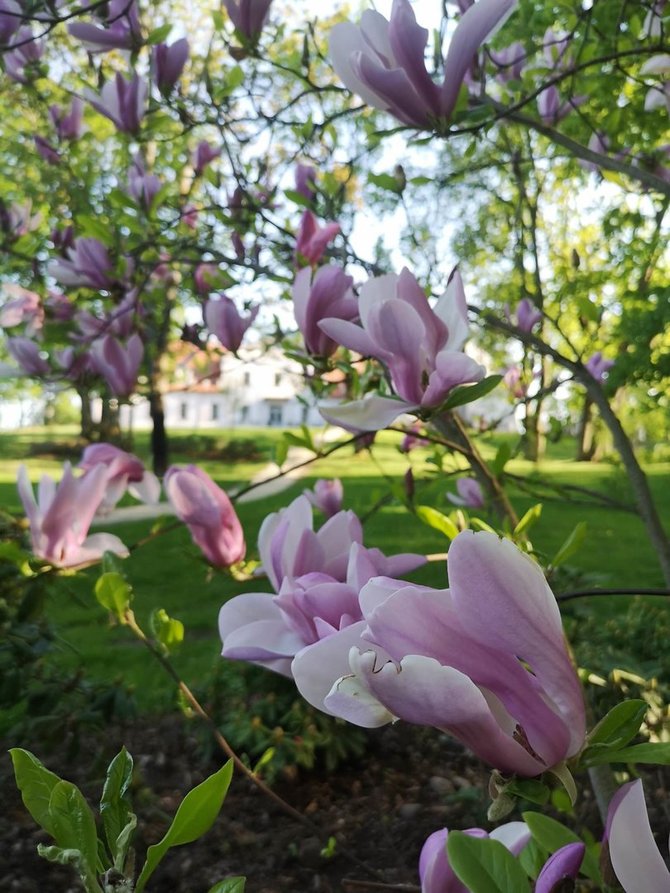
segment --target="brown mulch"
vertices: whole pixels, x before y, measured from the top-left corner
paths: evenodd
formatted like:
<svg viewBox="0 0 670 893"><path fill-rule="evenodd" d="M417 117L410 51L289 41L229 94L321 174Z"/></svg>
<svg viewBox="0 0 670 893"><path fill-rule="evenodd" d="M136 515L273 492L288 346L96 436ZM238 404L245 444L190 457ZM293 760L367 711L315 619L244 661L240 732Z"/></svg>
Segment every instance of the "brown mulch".
<svg viewBox="0 0 670 893"><path fill-rule="evenodd" d="M247 875L247 893L373 893L391 885L418 885L417 864L422 843L431 832L445 826L462 829L486 824L488 771L449 738L435 731L400 724L371 732L368 752L356 762L331 773L296 774L278 781L274 789L322 829L321 837L285 814L245 778L235 777L218 821L202 841L170 851L148 885L149 893L206 893L214 883L228 876ZM135 842L138 855L161 838L183 795L218 766L203 765L201 743L193 728L177 715L151 723L110 730L89 739L74 760L63 753L37 754L52 771L79 784L91 804L99 799L106 764L124 742L134 757L137 771L134 799L140 830ZM37 857L36 845L48 837L36 829L15 791L8 757L3 757L0 772L3 806L0 812L0 889L5 893L65 893L80 891L69 870ZM590 791L583 790L578 820L600 833L596 809ZM332 856L321 854L330 836L338 837ZM654 783L647 785L648 800L654 797Z"/></svg>

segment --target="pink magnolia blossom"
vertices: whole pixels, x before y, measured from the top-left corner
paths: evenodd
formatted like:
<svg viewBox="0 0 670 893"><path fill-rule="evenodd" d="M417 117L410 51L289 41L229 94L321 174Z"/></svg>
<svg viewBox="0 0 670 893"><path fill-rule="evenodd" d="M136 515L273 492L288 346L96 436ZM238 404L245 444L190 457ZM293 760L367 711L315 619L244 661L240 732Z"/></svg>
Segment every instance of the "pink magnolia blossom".
<svg viewBox="0 0 670 893"><path fill-rule="evenodd" d="M585 102L586 97L572 97L562 103L557 87L552 85L540 93L537 97L537 103L538 111L544 122L551 124L556 124L565 118L576 108Z"/></svg>
<svg viewBox="0 0 670 893"><path fill-rule="evenodd" d="M460 506L465 506L469 508L482 508L485 504L485 500L479 483L473 478L459 478L456 483L456 488L459 494L447 493L447 498L452 504Z"/></svg>
<svg viewBox="0 0 670 893"><path fill-rule="evenodd" d="M129 195L138 205L146 210L150 210L162 185L161 180L155 175L147 173L143 158L138 153L133 156L131 167L128 172L128 178L127 191Z"/></svg>
<svg viewBox="0 0 670 893"><path fill-rule="evenodd" d="M431 443L420 436L421 426L419 423L415 423L404 436L398 449L403 453L407 454L417 447L423 446L427 446Z"/></svg>
<svg viewBox="0 0 670 893"><path fill-rule="evenodd" d="M21 203L14 202L7 208L0 203L0 225L3 231L7 232L12 238L17 238L37 229L41 221L41 215L39 212L32 214L32 204L31 199Z"/></svg>
<svg viewBox="0 0 670 893"><path fill-rule="evenodd" d="M190 203L184 206L181 215L181 221L191 229L195 229L198 223L199 213L198 207Z"/></svg>
<svg viewBox="0 0 670 893"><path fill-rule="evenodd" d="M324 332L319 324L324 318L336 318L353 322L358 318L358 302L352 290L353 279L333 264L319 268L314 274L310 267L305 267L296 274L292 291L296 323L303 336L307 352L315 356L329 357L338 349L338 343Z"/></svg>
<svg viewBox="0 0 670 893"><path fill-rule="evenodd" d="M313 200L315 196L316 170L312 165L307 165L299 162L296 166L294 174L295 180L295 190L301 195L309 201Z"/></svg>
<svg viewBox="0 0 670 893"><path fill-rule="evenodd" d="M537 309L531 300L527 298L523 298L518 304L515 318L512 317L508 307L506 311L507 318L522 332L526 333L530 333L536 324L541 321L543 315L541 311Z"/></svg>
<svg viewBox="0 0 670 893"><path fill-rule="evenodd" d="M211 162L220 156L221 152L221 148L216 148L210 145L206 140L202 140L198 144L191 157L191 163L194 170L195 176L200 176Z"/></svg>
<svg viewBox="0 0 670 893"><path fill-rule="evenodd" d="M223 656L252 662L288 676L292 675L291 665L296 656L316 644L333 638L348 637L347 631L358 625L362 616L357 596L361 588L375 574L390 572L400 574L413 570L425 562L424 556L408 554L387 557L378 550L363 548L361 523L352 511L341 511L329 518L318 531L313 530L312 506L304 494L285 509L266 518L259 533L259 550L264 569L277 595L265 593L249 593L233 598L222 607L219 617L219 628L223 643Z"/></svg>
<svg viewBox="0 0 670 893"><path fill-rule="evenodd" d="M35 555L58 567L71 567L100 559L106 550L125 557L129 553L119 538L111 534L103 533L87 536L92 520L104 496L108 480L108 470L103 464L82 477L74 478L69 463L65 463L62 480L57 484L47 475L43 475L38 486L38 496L36 502L26 468L23 464L18 471L18 491L30 524L32 547Z"/></svg>
<svg viewBox="0 0 670 893"><path fill-rule="evenodd" d="M135 73L129 81L121 75L118 71L113 80L109 80L103 87L99 96L91 90L87 90L86 97L90 104L99 112L112 121L120 132L131 134L137 133L146 110L147 84L145 80Z"/></svg>
<svg viewBox="0 0 670 893"><path fill-rule="evenodd" d="M670 53L656 55L648 59L639 70L642 75L655 75L659 77L659 82L651 87L647 92L644 105L645 111L651 111L664 107L670 115Z"/></svg>
<svg viewBox="0 0 670 893"><path fill-rule="evenodd" d="M44 52L44 41L34 37L30 26L21 26L12 43L15 48L3 54L5 72L7 76L18 83L26 85L30 82L36 66Z"/></svg>
<svg viewBox="0 0 670 893"><path fill-rule="evenodd" d="M312 705L364 727L381 726L397 718L416 724L433 726L453 735L485 761L503 772L533 777L579 753L585 741L585 712L580 684L566 648L558 607L539 566L509 542L492 533L465 531L455 538L448 553L449 590L437 590L382 578L372 579L359 593L363 620L349 627L346 636L333 636L296 655L291 668L299 691Z"/></svg>
<svg viewBox="0 0 670 893"><path fill-rule="evenodd" d="M614 365L616 361L603 358L602 354L599 350L589 358L585 364L585 367L589 374L599 382L605 381L609 371Z"/></svg>
<svg viewBox="0 0 670 893"><path fill-rule="evenodd" d="M21 25L23 12L21 6L14 0L0 0L0 47L5 50L10 43L10 38L14 35Z"/></svg>
<svg viewBox="0 0 670 893"><path fill-rule="evenodd" d="M58 105L51 105L49 108L49 114L60 142L76 140L81 136L83 127L83 101L78 97L74 97L71 103L69 111L61 109Z"/></svg>
<svg viewBox="0 0 670 893"><path fill-rule="evenodd" d="M503 377L503 382L513 397L517 399L521 399L525 397L527 393L527 387L522 380L522 372L518 365L508 367Z"/></svg>
<svg viewBox="0 0 670 893"><path fill-rule="evenodd" d="M489 50L489 55L493 63L498 69L497 78L504 82L511 80L517 80L521 77L527 56L525 48L521 42L517 41L500 50Z"/></svg>
<svg viewBox="0 0 670 893"><path fill-rule="evenodd" d="M430 834L422 848L419 861L419 873L421 885L421 893L469 893L468 889L458 878L449 864L446 848L449 831L445 828ZM489 833L479 828L468 829L464 833L472 837L496 840L503 844L513 855L518 856L531 839L530 832L525 822L516 821L501 825Z"/></svg>
<svg viewBox="0 0 670 893"><path fill-rule="evenodd" d="M116 397L125 397L132 393L136 386L139 369L144 353L144 348L141 337L135 332L127 341L125 345L112 335L106 335L92 343L90 351L90 358L92 366L96 373L102 376Z"/></svg>
<svg viewBox="0 0 670 893"><path fill-rule="evenodd" d="M444 63L444 77L441 85L435 84L425 67L425 54L428 31L417 24L413 10L408 0L394 0L389 22L375 10L364 11L359 27L348 22L335 25L330 34L330 55L336 72L345 85L369 105L389 112L403 123L420 128L431 128L449 120L456 106L461 86L479 48L501 26L517 5L517 0L481 0L465 10L452 37Z"/></svg>
<svg viewBox="0 0 670 893"><path fill-rule="evenodd" d="M30 338L43 328L44 320L44 308L39 295L20 286L12 283L5 283L2 287L3 295L9 298L0 308L0 326L4 328L11 328L22 324L26 325L25 334Z"/></svg>
<svg viewBox="0 0 670 893"><path fill-rule="evenodd" d="M324 227L319 226L317 219L310 210L306 210L302 216L296 239L296 259L315 267L322 259L327 246L340 231L340 225L336 222L326 223Z"/></svg>
<svg viewBox="0 0 670 893"><path fill-rule="evenodd" d="M87 50L92 53L104 52L114 49L128 50L141 45L141 27L137 7L136 0L110 0L107 9L106 21L100 26L93 24L76 22L68 26L69 33L77 39L82 41Z"/></svg>
<svg viewBox="0 0 670 893"><path fill-rule="evenodd" d="M655 842L648 817L641 780L637 779L620 787L610 802L605 832L611 865L618 880L625 893L660 893L670 889L670 873Z"/></svg>
<svg viewBox="0 0 670 893"><path fill-rule="evenodd" d="M6 344L9 353L25 373L32 376L43 376L48 374L50 370L49 362L41 355L40 347L31 338L20 336L16 336L7 339Z"/></svg>
<svg viewBox="0 0 670 893"><path fill-rule="evenodd" d="M161 486L157 477L146 469L139 458L108 443L96 443L86 447L78 467L88 474L101 465L105 466L108 471L106 491L96 513L101 515L110 513L127 490L140 501L150 504L155 504L159 502Z"/></svg>
<svg viewBox="0 0 670 893"><path fill-rule="evenodd" d="M272 0L223 0L227 12L238 34L246 40L253 42L258 38L267 17Z"/></svg>
<svg viewBox="0 0 670 893"><path fill-rule="evenodd" d="M534 893L558 893L562 888L573 889L569 886L564 885L566 881L575 881L579 873L586 851L586 845L579 840L561 847L552 854L542 868L537 878L534 889Z"/></svg>
<svg viewBox="0 0 670 893"><path fill-rule="evenodd" d="M209 562L218 567L228 567L244 559L246 548L242 526L228 497L203 470L193 465L183 467L175 465L168 469L164 479L165 490L178 518L188 525L193 540L200 548Z"/></svg>
<svg viewBox="0 0 670 893"><path fill-rule="evenodd" d="M207 327L218 339L224 348L237 353L246 332L253 323L259 311L259 307L254 307L246 317L241 315L232 299L222 294L216 299L209 299L204 306L204 320Z"/></svg>
<svg viewBox="0 0 670 893"><path fill-rule="evenodd" d="M303 492L312 505L324 514L328 519L341 511L343 498L343 486L341 480L337 479L319 479L315 483L312 491L307 490Z"/></svg>
<svg viewBox="0 0 670 893"><path fill-rule="evenodd" d="M169 45L161 43L152 48L152 74L159 91L166 96L173 90L181 75L189 56L190 47L187 38L182 38Z"/></svg>
<svg viewBox="0 0 670 893"><path fill-rule="evenodd" d="M39 135L35 135L33 138L35 146L40 157L48 163L54 165L54 166L60 164L60 155L56 148L46 139Z"/></svg>
<svg viewBox="0 0 670 893"><path fill-rule="evenodd" d="M74 240L74 247L66 249L66 257L55 259L49 262L48 269L49 273L61 283L66 286L77 287L81 286L99 289L108 290L114 286L116 281L113 275L113 265L106 248L98 239L91 237L81 237Z"/></svg>
<svg viewBox="0 0 670 893"><path fill-rule="evenodd" d="M359 300L360 326L348 321L328 318L318 323L321 330L335 341L365 356L375 357L386 366L396 398L368 394L363 400L341 405L320 404L321 414L329 421L354 431L377 430L391 423L402 413L437 408L444 402L453 388L464 383L479 381L485 375L485 369L461 350L468 333L466 300L460 274L455 269L444 294L432 309L414 276L405 268L400 275L389 274L369 280L361 287Z"/></svg>

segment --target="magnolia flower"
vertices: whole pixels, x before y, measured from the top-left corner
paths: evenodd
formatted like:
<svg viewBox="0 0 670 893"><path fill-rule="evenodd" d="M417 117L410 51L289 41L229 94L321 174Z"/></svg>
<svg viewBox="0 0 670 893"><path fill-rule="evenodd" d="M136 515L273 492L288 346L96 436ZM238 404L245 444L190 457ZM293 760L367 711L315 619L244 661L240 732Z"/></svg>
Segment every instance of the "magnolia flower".
<svg viewBox="0 0 670 893"><path fill-rule="evenodd" d="M167 96L174 88L181 75L189 55L190 48L187 38L182 38L169 45L161 43L153 47L151 56L152 72L155 83L161 93Z"/></svg>
<svg viewBox="0 0 670 893"><path fill-rule="evenodd" d="M441 85L435 84L426 69L424 56L429 32L417 24L412 8L408 0L393 0L390 22L374 10L364 11L359 27L348 22L335 25L330 34L330 56L336 72L348 89L357 94L369 105L389 112L405 124L422 128L431 128L450 119L456 106L461 86L478 49L503 23L517 5L517 0L480 0L464 12L452 37L444 64L444 77Z"/></svg>
<svg viewBox="0 0 670 893"><path fill-rule="evenodd" d="M268 14L272 0L223 0L225 7L237 33L246 40L252 42L256 40L260 34Z"/></svg>
<svg viewBox="0 0 670 893"><path fill-rule="evenodd" d="M141 121L145 113L145 106L147 94L147 84L145 80L135 73L129 81L117 72L114 79L105 83L99 96L91 90L87 91L86 97L92 106L99 112L112 121L120 132L135 134L139 129Z"/></svg>
<svg viewBox="0 0 670 893"><path fill-rule="evenodd" d="M478 381L484 376L485 369L461 351L468 333L466 301L460 274L455 270L444 294L432 309L414 276L405 267L400 275L389 274L369 280L361 287L359 301L360 327L349 321L327 318L318 323L321 330L335 341L365 356L375 357L386 366L394 392L399 399L369 394L363 400L332 408L323 404L319 408L325 419L353 430L376 430L389 424L402 413L440 407L455 386Z"/></svg>
<svg viewBox="0 0 670 893"><path fill-rule="evenodd" d="M521 42L517 41L500 50L489 50L489 55L493 63L498 69L496 75L498 79L504 82L511 80L517 80L521 77L527 56L525 48Z"/></svg>
<svg viewBox="0 0 670 893"><path fill-rule="evenodd" d="M138 153L133 156L132 164L128 172L128 178L127 191L129 195L135 202L146 210L150 209L162 185L160 179L155 175L151 174L147 174L142 157Z"/></svg>
<svg viewBox="0 0 670 893"><path fill-rule="evenodd" d="M327 223L324 227L320 227L314 214L307 209L302 215L299 229L296 238L296 247L295 251L297 260L303 261L312 266L316 266L324 255L326 247L340 231L340 225L336 222Z"/></svg>
<svg viewBox="0 0 670 893"><path fill-rule="evenodd" d="M405 554L388 557L376 549L367 549L361 545L362 531L360 522L354 513L341 511L334 515L317 531L313 530L312 507L304 494L285 509L266 518L259 533L258 546L264 569L277 595L273 597L267 593L249 593L233 598L222 607L219 618L224 657L249 661L289 676L294 657L318 643L328 640L348 650L350 630L359 627L362 617L358 594L362 586L375 575L386 572L401 574L411 571L425 562L423 555Z"/></svg>
<svg viewBox="0 0 670 893"><path fill-rule="evenodd" d="M0 48L6 49L11 37L20 28L23 18L23 12L21 6L14 0L0 0Z"/></svg>
<svg viewBox="0 0 670 893"><path fill-rule="evenodd" d="M610 802L605 832L605 839L608 845L610 861L615 874L625 893L661 893L670 889L670 873L656 844L649 822L641 779L637 779L619 788Z"/></svg>
<svg viewBox="0 0 670 893"><path fill-rule="evenodd" d="M640 70L642 75L658 75L661 79L660 83L650 88L646 95L644 107L646 111L650 111L665 107L670 115L670 54L665 53L653 56L644 63Z"/></svg>
<svg viewBox="0 0 670 893"><path fill-rule="evenodd" d="M336 318L354 322L358 317L358 302L352 290L353 279L333 264L318 269L314 275L310 267L305 267L297 273L294 282L292 292L296 322L303 336L308 353L316 356L329 357L338 349L338 343L327 335L320 327L319 323L325 318Z"/></svg>
<svg viewBox="0 0 670 893"><path fill-rule="evenodd" d="M127 341L125 345L112 335L106 335L92 343L90 351L90 358L93 369L104 378L112 392L118 397L125 397L132 393L136 386L139 369L144 353L144 348L141 337L135 332Z"/></svg>
<svg viewBox="0 0 670 893"><path fill-rule="evenodd" d="M538 112L544 121L551 124L555 124L559 122L569 115L575 108L584 103L586 97L571 97L566 102L561 102L560 95L556 87L552 85L540 93L537 97L537 102Z"/></svg>
<svg viewBox="0 0 670 893"><path fill-rule="evenodd" d="M38 486L38 497L36 502L26 467L20 466L18 474L18 491L30 524L32 547L35 555L58 567L70 567L98 559L108 550L124 557L129 553L118 537L105 532L86 537L94 515L104 496L108 479L108 469L102 465L79 478L74 478L69 463L65 463L63 476L58 485L47 475L43 475Z"/></svg>
<svg viewBox="0 0 670 893"><path fill-rule="evenodd" d="M446 848L449 831L445 828L431 834L424 843L419 860L419 871L421 886L421 893L468 893L468 888L458 879L449 863ZM517 821L501 825L489 833L479 828L469 829L463 832L472 837L498 840L516 857L530 841L531 835L526 823Z"/></svg>
<svg viewBox="0 0 670 893"><path fill-rule="evenodd" d="M559 893L563 889L573 889L574 885L566 886L564 882L574 881L577 877L585 855L586 847L580 840L563 846L552 854L541 870L535 884L534 893Z"/></svg>
<svg viewBox="0 0 670 893"><path fill-rule="evenodd" d="M598 351L589 358L585 364L585 367L589 374L599 382L603 382L607 378L607 374L614 365L615 361L606 359L602 357L602 353Z"/></svg>
<svg viewBox="0 0 670 893"><path fill-rule="evenodd" d="M202 295L209 294L223 279L223 273L217 265L212 263L201 263L195 269L193 275L194 284L197 292Z"/></svg>
<svg viewBox="0 0 670 893"><path fill-rule="evenodd" d="M68 111L63 110L59 106L54 104L49 107L49 114L57 134L59 141L72 140L78 139L82 134L83 102L79 97L74 97Z"/></svg>
<svg viewBox="0 0 670 893"><path fill-rule="evenodd" d="M512 397L517 399L521 399L525 397L527 393L527 387L522 378L522 372L518 365L512 365L506 370L502 381L509 391Z"/></svg>
<svg viewBox="0 0 670 893"><path fill-rule="evenodd" d="M99 443L86 446L78 467L89 474L101 464L108 469L106 489L96 514L105 514L110 513L127 490L140 501L150 504L155 504L159 502L161 485L157 477L151 472L147 471L139 458L108 443Z"/></svg>
<svg viewBox="0 0 670 893"><path fill-rule="evenodd" d="M106 248L100 241L92 237L81 237L74 240L74 247L66 249L66 259L57 258L49 262L48 270L51 275L64 285L74 287L82 286L106 290L110 289L115 283L114 277L110 275L113 271L113 265Z"/></svg>
<svg viewBox="0 0 670 893"><path fill-rule="evenodd" d="M6 339L6 345L10 354L26 374L33 376L42 376L48 374L50 370L49 363L41 355L39 346L34 341L27 337L17 336Z"/></svg>
<svg viewBox="0 0 670 893"><path fill-rule="evenodd" d="M451 493L447 493L447 498L452 504L460 506L466 506L470 508L482 508L485 504L485 500L479 483L473 478L459 478L456 483L457 495Z"/></svg>
<svg viewBox="0 0 670 893"><path fill-rule="evenodd" d="M204 306L204 321L211 333L215 335L224 347L233 352L237 352L242 342L245 333L253 323L259 311L259 306L254 307L247 316L242 316L237 309L233 300L222 294L216 299L209 299Z"/></svg>
<svg viewBox="0 0 670 893"><path fill-rule="evenodd" d="M43 137L39 135L35 135L33 138L36 148L40 157L48 163L54 165L60 164L60 156L57 150Z"/></svg>
<svg viewBox="0 0 670 893"><path fill-rule="evenodd" d="M420 446L428 446L430 442L420 436L421 426L419 423L415 423L405 435L399 446L399 450L403 453L407 454L414 449Z"/></svg>
<svg viewBox="0 0 670 893"><path fill-rule="evenodd" d="M196 177L202 174L209 163L220 156L221 152L220 148L213 148L207 141L203 140L198 143L196 148L192 154L191 161L194 171Z"/></svg>
<svg viewBox="0 0 670 893"><path fill-rule="evenodd" d="M541 311L537 309L531 300L527 298L523 298L519 303L517 307L515 320L512 318L508 307L506 310L506 315L516 326L521 332L530 333L536 324L541 320L543 315Z"/></svg>
<svg viewBox="0 0 670 893"><path fill-rule="evenodd" d="M122 338L127 338L132 334L135 328L135 320L137 308L137 291L133 288L111 312L103 316L97 316L86 310L80 310L75 313L75 321L82 335L71 334L71 339L78 341L90 341L105 335L115 335Z"/></svg>
<svg viewBox="0 0 670 893"><path fill-rule="evenodd" d="M24 85L29 83L30 77L30 71L41 58L44 52L44 41L35 38L29 26L22 26L18 31L13 42L14 49L3 54L5 73L13 80Z"/></svg>
<svg viewBox="0 0 670 893"><path fill-rule="evenodd" d="M308 499L313 507L317 508L328 518L334 516L341 510L343 498L343 488L341 480L337 479L319 479L315 483L312 491L305 490L304 494Z"/></svg>
<svg viewBox="0 0 670 893"><path fill-rule="evenodd" d="M585 739L585 713L580 685L566 648L558 607L539 567L511 543L491 533L464 531L454 539L448 554L449 590L436 590L381 578L372 579L359 593L363 620L349 628L346 642L330 638L295 656L292 668L298 690L312 705L364 727L378 727L398 718L417 724L434 726L453 735L485 761L505 773L534 777L580 752Z"/></svg>
<svg viewBox="0 0 670 893"><path fill-rule="evenodd" d="M315 196L316 171L314 166L298 163L294 171L295 183L295 190L301 195L309 201L312 201Z"/></svg>
<svg viewBox="0 0 670 893"><path fill-rule="evenodd" d="M110 0L107 10L106 23L102 26L85 23L74 23L68 26L69 33L74 37L82 41L90 53L103 52L113 49L131 49L141 43L141 28L137 9L136 0Z"/></svg>
<svg viewBox="0 0 670 893"><path fill-rule="evenodd" d="M0 308L0 326L4 328L10 328L26 323L26 335L32 336L43 327L44 319L44 309L42 305L40 296L36 293L28 290L19 285L11 283L2 284L2 294L9 298Z"/></svg>
<svg viewBox="0 0 670 893"><path fill-rule="evenodd" d="M218 567L228 567L244 559L246 548L242 526L228 497L203 470L193 465L169 467L164 479L165 490L178 518L188 526L193 540L200 548L209 562Z"/></svg>
<svg viewBox="0 0 670 893"><path fill-rule="evenodd" d="M645 18L642 30L641 37L646 38L661 38L663 34L663 15L666 4L666 0L654 0Z"/></svg>
<svg viewBox="0 0 670 893"><path fill-rule="evenodd" d="M21 203L13 202L8 208L0 203L0 226L2 230L15 238L22 236L37 229L41 221L41 215L39 212L32 214L32 204L31 199Z"/></svg>

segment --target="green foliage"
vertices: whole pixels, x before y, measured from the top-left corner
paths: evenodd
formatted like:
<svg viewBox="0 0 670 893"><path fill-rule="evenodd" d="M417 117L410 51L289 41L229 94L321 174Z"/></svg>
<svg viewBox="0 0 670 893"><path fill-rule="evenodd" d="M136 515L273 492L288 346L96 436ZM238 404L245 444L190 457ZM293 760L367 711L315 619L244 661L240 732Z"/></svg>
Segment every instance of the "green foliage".
<svg viewBox="0 0 670 893"><path fill-rule="evenodd" d="M459 831L451 831L447 838L447 848L449 863L460 880L474 893L530 893L530 885L523 869L518 861L503 844L496 840L476 838Z"/></svg>

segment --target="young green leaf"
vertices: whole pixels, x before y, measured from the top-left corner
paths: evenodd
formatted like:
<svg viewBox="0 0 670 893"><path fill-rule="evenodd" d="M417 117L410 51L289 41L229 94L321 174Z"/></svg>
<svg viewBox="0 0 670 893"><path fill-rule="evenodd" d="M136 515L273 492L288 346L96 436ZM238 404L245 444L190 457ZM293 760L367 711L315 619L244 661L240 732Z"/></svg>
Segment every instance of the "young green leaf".
<svg viewBox="0 0 670 893"><path fill-rule="evenodd" d="M164 609L160 608L152 611L149 622L152 633L157 640L168 650L182 643L184 638L184 626L181 621L170 617Z"/></svg>
<svg viewBox="0 0 670 893"><path fill-rule="evenodd" d="M458 529L451 519L438 510L426 505L418 505L415 509L417 517L425 524L443 533L451 542L459 533Z"/></svg>
<svg viewBox="0 0 670 893"><path fill-rule="evenodd" d="M500 841L482 838L476 838L459 831L451 831L447 838L447 848L449 863L460 880L473 893L530 893L530 886L524 870L518 861Z"/></svg>
<svg viewBox="0 0 670 893"><path fill-rule="evenodd" d="M115 615L119 622L123 623L125 612L129 609L132 598L132 589L123 576L116 572L109 572L101 575L96 582L94 591L98 602L105 608Z"/></svg>
<svg viewBox="0 0 670 893"><path fill-rule="evenodd" d="M547 816L533 812L527 812L522 814L533 838L546 852L551 853L570 843L582 842L578 836L559 822ZM598 862L593 852L587 849L581 869L584 874L600 886L602 884Z"/></svg>
<svg viewBox="0 0 670 893"><path fill-rule="evenodd" d="M581 548L587 533L587 523L581 520L575 527L561 546L556 553L550 563L551 567L557 567L564 562Z"/></svg>
<svg viewBox="0 0 670 893"><path fill-rule="evenodd" d="M588 744L604 744L620 748L629 742L637 733L645 717L648 707L645 701L638 699L631 699L618 704L607 713L588 735Z"/></svg>
<svg viewBox="0 0 670 893"><path fill-rule="evenodd" d="M611 763L637 763L663 765L670 765L670 741L660 743L645 743L617 750L603 749L599 748L592 753L587 749L582 757L583 765L590 766Z"/></svg>
<svg viewBox="0 0 670 893"><path fill-rule="evenodd" d="M246 878L239 876L237 877L232 877L217 883L207 893L244 893Z"/></svg>
<svg viewBox="0 0 670 893"><path fill-rule="evenodd" d="M130 835L138 820L130 808L129 795L133 772L133 759L123 746L121 752L116 755L108 767L100 804L100 813L107 841L115 869L122 872L124 866L130 840Z"/></svg>
<svg viewBox="0 0 670 893"><path fill-rule="evenodd" d="M148 848L145 863L138 878L135 893L142 893L148 880L169 848L189 843L203 836L210 828L218 815L226 795L232 777L233 765L231 759L223 767L187 794L179 807L170 827L160 842Z"/></svg>
<svg viewBox="0 0 670 893"><path fill-rule="evenodd" d="M499 384L502 379L502 375L497 374L489 376L478 382L477 384L458 387L452 391L450 396L440 408L440 411L449 410L471 402L484 396L490 392Z"/></svg>
<svg viewBox="0 0 670 893"><path fill-rule="evenodd" d="M49 810L53 836L58 847L64 850L79 850L81 854L79 869L82 879L91 889L95 889L94 885L98 863L98 842L94 816L81 792L76 785L61 779L53 788L49 803Z"/></svg>
<svg viewBox="0 0 670 893"><path fill-rule="evenodd" d="M528 530L540 519L543 505L539 503L530 508L524 515L514 529L513 534L516 536L526 532Z"/></svg>
<svg viewBox="0 0 670 893"><path fill-rule="evenodd" d="M23 802L35 822L52 836L54 836L53 824L49 809L49 803L53 789L62 779L47 769L32 753L20 748L13 748L9 751L13 764L17 786L20 790Z"/></svg>

